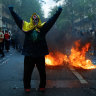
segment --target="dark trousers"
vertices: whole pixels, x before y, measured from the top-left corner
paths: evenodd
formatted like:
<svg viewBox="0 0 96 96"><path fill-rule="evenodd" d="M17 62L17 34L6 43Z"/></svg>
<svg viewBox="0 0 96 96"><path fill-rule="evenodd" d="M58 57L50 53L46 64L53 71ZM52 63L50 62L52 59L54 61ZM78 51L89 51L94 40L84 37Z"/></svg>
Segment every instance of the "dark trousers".
<svg viewBox="0 0 96 96"><path fill-rule="evenodd" d="M39 88L45 88L46 82L46 77L45 64L45 57L40 57L34 58L30 56L25 56L24 61L24 79L23 77L24 85L25 90L27 88L31 88L31 84L30 86L31 81L31 77L33 70L35 66L36 63L36 66L39 72L40 78L40 83Z"/></svg>
<svg viewBox="0 0 96 96"><path fill-rule="evenodd" d="M10 48L10 41L9 40L5 40L5 49L8 51Z"/></svg>
<svg viewBox="0 0 96 96"><path fill-rule="evenodd" d="M2 50L4 50L4 41L3 39L2 46Z"/></svg>
<svg viewBox="0 0 96 96"><path fill-rule="evenodd" d="M4 55L4 51L3 53L2 44L4 43L0 43L0 55L1 53L3 57Z"/></svg>

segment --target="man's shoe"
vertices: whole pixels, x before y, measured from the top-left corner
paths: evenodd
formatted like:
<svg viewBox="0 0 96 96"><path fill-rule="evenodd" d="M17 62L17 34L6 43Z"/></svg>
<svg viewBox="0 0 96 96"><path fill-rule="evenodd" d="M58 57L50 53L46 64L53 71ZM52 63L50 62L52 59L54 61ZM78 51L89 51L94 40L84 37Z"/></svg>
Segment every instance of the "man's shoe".
<svg viewBox="0 0 96 96"><path fill-rule="evenodd" d="M31 90L29 89L25 89L25 92L29 93Z"/></svg>
<svg viewBox="0 0 96 96"><path fill-rule="evenodd" d="M45 92L45 88L38 88L37 91L41 92Z"/></svg>

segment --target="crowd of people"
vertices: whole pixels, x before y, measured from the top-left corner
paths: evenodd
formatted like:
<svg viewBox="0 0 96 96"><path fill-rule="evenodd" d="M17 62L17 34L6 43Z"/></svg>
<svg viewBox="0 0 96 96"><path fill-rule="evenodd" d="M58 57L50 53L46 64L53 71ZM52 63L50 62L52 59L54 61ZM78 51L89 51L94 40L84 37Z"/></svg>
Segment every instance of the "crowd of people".
<svg viewBox="0 0 96 96"><path fill-rule="evenodd" d="M4 57L5 56L4 51L5 49L8 53L10 49L10 40L11 36L9 32L6 30L5 32L1 31L0 32L0 51L1 57Z"/></svg>

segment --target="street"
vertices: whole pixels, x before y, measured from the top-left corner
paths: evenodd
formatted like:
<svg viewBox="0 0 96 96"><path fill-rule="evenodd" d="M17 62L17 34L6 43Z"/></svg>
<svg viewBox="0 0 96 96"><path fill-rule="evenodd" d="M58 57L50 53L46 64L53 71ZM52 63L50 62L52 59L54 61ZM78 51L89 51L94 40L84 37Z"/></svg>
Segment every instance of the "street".
<svg viewBox="0 0 96 96"><path fill-rule="evenodd" d="M39 74L36 68L34 70L32 75L31 88L32 86L31 92L30 94L26 94L24 91L23 86L23 68L24 56L20 53L15 50L16 49L11 48L10 52L8 54L6 51L5 55L7 55L3 58L0 58L0 96L34 96L95 96L96 94L96 69L89 70L85 70L70 68L65 64L63 65L65 66L51 67L46 67L47 80L46 91L43 93L37 92L36 89L39 85ZM94 58L93 62L95 60Z"/></svg>
<svg viewBox="0 0 96 96"><path fill-rule="evenodd" d="M96 96L96 0L0 0L0 96ZM39 71L37 70L36 65L33 71L32 77L30 78L31 71L30 69L34 66L29 63L33 63L37 63ZM40 81L39 72L42 78L44 83L39 85ZM44 61L44 57L45 55L46 73L45 77L45 70ZM30 81L31 78L31 90L30 85L25 81ZM46 76L46 89L45 87L45 82L44 80ZM40 90L44 90L45 88L45 92L40 92ZM24 76L24 86L23 83L23 74ZM27 57L24 60L24 54ZM28 72L26 75L26 71ZM24 64L25 61L25 66ZM39 92L38 90L39 87Z"/></svg>

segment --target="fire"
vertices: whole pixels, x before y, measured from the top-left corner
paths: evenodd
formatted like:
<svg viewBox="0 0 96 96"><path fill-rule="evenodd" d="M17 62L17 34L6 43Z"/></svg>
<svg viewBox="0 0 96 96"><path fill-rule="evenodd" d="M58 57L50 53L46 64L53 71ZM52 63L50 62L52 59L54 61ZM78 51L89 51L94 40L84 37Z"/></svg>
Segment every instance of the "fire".
<svg viewBox="0 0 96 96"><path fill-rule="evenodd" d="M67 60L67 55L65 55L59 52L53 52L55 53L50 52L49 55L48 54L45 58L45 61L46 65L55 66L63 65L64 59Z"/></svg>
<svg viewBox="0 0 96 96"><path fill-rule="evenodd" d="M86 51L87 53L90 46L90 43L85 44L80 50L80 48L81 44L80 46L80 40L79 40L75 42L75 47L72 47L70 56L68 57L69 56L62 54L64 53L57 52L57 51L53 53L52 52L48 53L50 54L45 57L45 61L46 65L53 66L57 66L65 64L63 63L66 62L71 66L78 68L89 69L95 69L96 67L96 65L92 64L91 60L87 59L86 58Z"/></svg>
<svg viewBox="0 0 96 96"><path fill-rule="evenodd" d="M93 65L91 61L92 60L86 60L86 53L88 50L90 46L90 43L84 44L86 45L82 47L81 50L79 49L80 45L80 41L76 41L75 44L76 48L74 47L72 47L70 56L69 57L69 61L70 65L74 66L74 67L86 69L95 69L96 67L96 65Z"/></svg>

